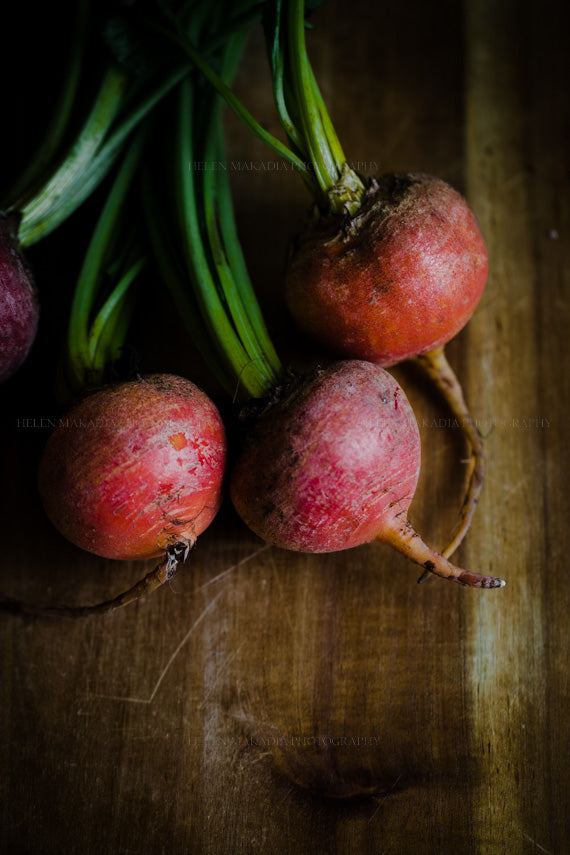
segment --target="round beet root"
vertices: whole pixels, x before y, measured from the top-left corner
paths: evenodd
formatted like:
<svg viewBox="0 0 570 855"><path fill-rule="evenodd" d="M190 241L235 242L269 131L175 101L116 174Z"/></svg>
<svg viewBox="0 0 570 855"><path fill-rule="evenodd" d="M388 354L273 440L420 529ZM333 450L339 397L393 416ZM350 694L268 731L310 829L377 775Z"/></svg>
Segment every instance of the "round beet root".
<svg viewBox="0 0 570 855"><path fill-rule="evenodd" d="M31 275L17 246L17 242L11 231L5 218L0 214L0 383L9 379L25 360L35 339L38 325L39 309L35 286Z"/></svg>
<svg viewBox="0 0 570 855"><path fill-rule="evenodd" d="M231 475L230 494L238 513L254 531L266 540L288 549L310 552L329 552L350 548L375 539L381 527L398 515L405 517L416 488L420 467L420 440L416 421L400 387L389 373L369 363L352 361L337 364L322 372L260 418L248 435Z"/></svg>
<svg viewBox="0 0 570 855"><path fill-rule="evenodd" d="M286 293L288 306L298 326L337 354L390 365L432 350L448 342L469 320L481 296L486 282L488 266L485 244L476 219L463 197L443 180L423 174L392 174L372 181L357 213L353 218L324 217L310 223L297 241L287 272Z"/></svg>
<svg viewBox="0 0 570 855"><path fill-rule="evenodd" d="M222 483L226 460L226 438L220 415L208 397L190 381L170 375L155 375L96 391L78 403L62 420L48 441L39 468L39 490L46 512L57 529L77 546L103 557L118 559L144 559L160 556L177 544L193 545L215 516L222 501Z"/></svg>
<svg viewBox="0 0 570 855"><path fill-rule="evenodd" d="M260 416L246 438L230 477L230 495L237 512L251 529L268 542L284 548L307 552L333 552L376 540L390 544L430 572L473 587L501 587L501 580L477 575L456 567L423 542L406 517L416 488L420 466L420 441L417 423L403 391L391 375L378 365L358 360L335 363Z"/></svg>

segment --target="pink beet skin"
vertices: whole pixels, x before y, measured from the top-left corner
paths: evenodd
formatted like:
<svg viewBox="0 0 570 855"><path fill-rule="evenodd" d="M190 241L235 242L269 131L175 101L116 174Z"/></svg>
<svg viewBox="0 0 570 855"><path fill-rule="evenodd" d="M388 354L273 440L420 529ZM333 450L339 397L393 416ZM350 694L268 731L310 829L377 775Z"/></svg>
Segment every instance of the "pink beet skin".
<svg viewBox="0 0 570 855"><path fill-rule="evenodd" d="M375 540L389 544L428 572L470 587L495 588L504 586L503 580L466 571L452 564L425 544L406 517L417 485L420 466L420 442L418 428L410 405L396 381L381 366L358 360L334 363L264 413L252 427L230 476L230 496L237 511L246 524L265 541L290 550L319 553L342 550Z"/></svg>
<svg viewBox="0 0 570 855"><path fill-rule="evenodd" d="M191 546L213 519L222 501L222 485L226 461L226 436L219 413L206 394L189 381L169 375L155 375L104 389L85 398L64 417L48 441L38 474L39 490L46 512L57 529L74 544L103 557L126 560L158 557L172 544L187 541Z"/></svg>
<svg viewBox="0 0 570 855"><path fill-rule="evenodd" d="M320 220L306 229L293 253L287 274L286 293L288 306L299 327L337 354L376 362L386 366L432 350L446 343L468 322L481 296L487 279L488 263L484 241L475 217L463 197L441 179L421 174L387 175L373 183L357 215L340 226L338 220Z"/></svg>
<svg viewBox="0 0 570 855"><path fill-rule="evenodd" d="M16 239L12 235L4 217L0 215L0 383L9 379L25 360L35 339L38 325L39 309L36 291L32 278L17 247Z"/></svg>
<svg viewBox="0 0 570 855"><path fill-rule="evenodd" d="M420 443L417 425L410 406L401 388L386 371L369 363L354 360L335 364L325 370L259 419L247 439L231 475L230 494L236 510L249 527L266 541L287 549L319 553L341 550L374 540L382 528L388 528L399 517L404 521L415 490L420 469Z"/></svg>

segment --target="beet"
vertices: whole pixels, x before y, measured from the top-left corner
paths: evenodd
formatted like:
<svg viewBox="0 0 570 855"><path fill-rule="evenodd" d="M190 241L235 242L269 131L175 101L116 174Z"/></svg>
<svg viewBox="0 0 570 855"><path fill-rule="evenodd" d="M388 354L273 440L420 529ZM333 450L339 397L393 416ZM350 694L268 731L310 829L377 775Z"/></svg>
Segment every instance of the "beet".
<svg viewBox="0 0 570 855"><path fill-rule="evenodd" d="M17 240L11 229L11 225L4 216L0 215L0 382L4 382L11 377L26 359L36 337L39 315L39 307L36 289L31 273L18 247Z"/></svg>
<svg viewBox="0 0 570 855"><path fill-rule="evenodd" d="M338 355L364 359L388 366L435 349L448 342L469 320L482 294L487 278L488 262L484 240L475 217L463 197L441 179L422 174L392 174L372 182L355 217L332 216L311 220L298 240L286 276L286 298L289 309L299 327Z"/></svg>
<svg viewBox="0 0 570 855"><path fill-rule="evenodd" d="M38 473L39 493L46 511L53 524L71 543L105 558L137 560L162 556L159 564L133 587L109 600L91 605L40 606L0 595L0 609L38 617L79 617L110 612L147 594L171 579L201 534L213 520L221 504L227 451L225 431L219 412L209 397L190 381L171 375L153 375L97 390L75 405L59 423L46 445Z"/></svg>
<svg viewBox="0 0 570 855"><path fill-rule="evenodd" d="M389 544L428 571L472 587L502 587L503 581L461 570L426 545L406 518L417 484L420 468L420 440L417 424L406 395L391 375L379 366L358 359L332 364L259 417L246 437L230 476L230 495L235 508L247 525L265 541L287 549L316 553L338 551L376 540Z"/></svg>
<svg viewBox="0 0 570 855"><path fill-rule="evenodd" d="M139 380L119 384L91 394L71 409L48 440L39 468L38 481L40 495L47 514L57 529L77 546L106 558L133 560L159 557L170 546L182 542L192 545L214 518L222 499L222 480L226 458L226 443L223 425L217 409L205 394L189 381L169 375L153 375Z"/></svg>

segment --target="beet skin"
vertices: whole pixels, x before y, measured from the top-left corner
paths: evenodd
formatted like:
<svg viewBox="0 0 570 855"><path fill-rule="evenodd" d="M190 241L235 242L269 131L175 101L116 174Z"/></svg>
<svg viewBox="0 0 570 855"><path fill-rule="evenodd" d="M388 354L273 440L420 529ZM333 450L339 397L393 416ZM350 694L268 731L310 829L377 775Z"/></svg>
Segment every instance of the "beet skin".
<svg viewBox="0 0 570 855"><path fill-rule="evenodd" d="M31 275L17 246L17 240L12 234L5 217L0 214L0 383L10 378L25 360L35 339L38 325L39 309L35 286Z"/></svg>
<svg viewBox="0 0 570 855"><path fill-rule="evenodd" d="M421 448L416 419L403 391L391 375L378 365L358 360L336 362L310 379L258 418L247 436L230 477L230 497L243 522L267 542L287 549L312 553L334 552L377 540L393 547L428 572L469 587L494 588L505 585L501 579L472 573L454 565L429 547L406 518L419 478Z"/></svg>
<svg viewBox="0 0 570 855"><path fill-rule="evenodd" d="M226 436L219 413L208 397L190 381L169 375L155 375L99 390L82 400L62 419L48 441L39 469L39 490L46 512L57 529L74 544L103 557L128 560L158 557L174 544L184 542L192 545L214 518L222 499L222 484L226 461Z"/></svg>
<svg viewBox="0 0 570 855"><path fill-rule="evenodd" d="M231 474L230 494L237 511L251 529L267 541L288 549L310 552L332 552L374 540L382 529L398 515L404 520L415 491L420 469L420 438L413 412L400 386L386 371L370 363L355 360L337 363L322 372L260 418L249 433Z"/></svg>
<svg viewBox="0 0 570 855"><path fill-rule="evenodd" d="M368 360L386 366L435 349L449 341L469 320L480 298L486 282L488 266L485 244L476 219L463 197L442 179L422 174L392 174L372 182L354 218L324 217L309 223L297 242L287 271L286 294L288 306L298 326L339 356Z"/></svg>

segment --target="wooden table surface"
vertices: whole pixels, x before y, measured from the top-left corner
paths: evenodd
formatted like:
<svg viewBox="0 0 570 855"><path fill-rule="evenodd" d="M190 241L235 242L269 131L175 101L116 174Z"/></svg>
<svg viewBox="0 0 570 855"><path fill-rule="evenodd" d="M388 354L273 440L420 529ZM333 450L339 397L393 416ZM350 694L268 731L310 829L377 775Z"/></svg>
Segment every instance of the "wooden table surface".
<svg viewBox="0 0 570 855"><path fill-rule="evenodd" d="M492 855L570 852L568 702L568 423L570 407L568 48L561 3L503 0L385 3L326 1L316 14L309 52L349 161L369 174L405 168L439 174L466 194L481 223L491 258L486 292L470 324L447 349L486 440L488 475L473 527L457 557L465 567L507 578L507 587L497 591L468 590L433 578L418 588L418 570L389 548L376 545L324 556L297 555L266 546L245 528L226 505L170 587L107 617L45 621L0 615L1 852L7 855L133 853L178 855L351 853ZM63 311L50 249L39 247L32 255L45 294L42 332L31 360L2 391L3 552L0 591L39 602L94 602L119 591L143 575L141 564L115 564L83 553L64 541L46 520L35 491L35 467L57 411L51 391L54 340ZM293 365L319 358L290 329L280 294L285 249L310 202L300 181L231 117L229 162L247 259L278 347ZM463 441L441 402L408 365L394 370L414 406L422 434L423 472L410 517L431 545L442 548L455 523L463 485ZM183 372L217 393L165 305L148 311L144 369ZM276 132L261 36L256 30L237 83L253 113Z"/></svg>

